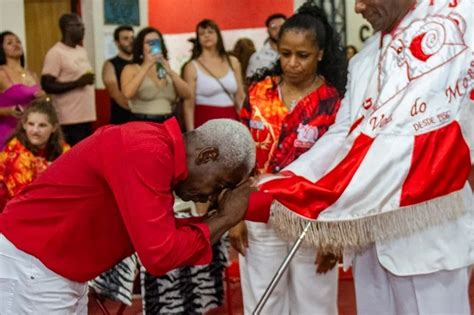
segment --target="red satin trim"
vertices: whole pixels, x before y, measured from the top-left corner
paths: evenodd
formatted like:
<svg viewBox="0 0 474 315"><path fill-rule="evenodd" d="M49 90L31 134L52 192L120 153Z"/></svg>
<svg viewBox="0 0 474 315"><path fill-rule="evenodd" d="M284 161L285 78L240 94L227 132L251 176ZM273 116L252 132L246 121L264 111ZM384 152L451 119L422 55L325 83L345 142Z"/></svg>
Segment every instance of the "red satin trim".
<svg viewBox="0 0 474 315"><path fill-rule="evenodd" d="M412 205L445 195L461 189L465 184L471 168L469 147L467 145L463 137L460 126L456 121L440 129L421 135L415 137L414 150L410 170L402 188L401 200L400 205L403 206Z"/></svg>
<svg viewBox="0 0 474 315"><path fill-rule="evenodd" d="M361 116L363 117L358 118L353 124L350 128L349 133L347 134L351 134L353 130L357 128L358 125L360 125L360 123L364 120L365 116Z"/></svg>
<svg viewBox="0 0 474 315"><path fill-rule="evenodd" d="M250 196L249 201L248 208L244 219L249 221L266 223L268 221L270 213L270 207L273 200L273 195L271 194L260 191L256 192L252 192Z"/></svg>
<svg viewBox="0 0 474 315"><path fill-rule="evenodd" d="M310 219L316 219L320 213L337 201L351 181L372 144L374 139L361 133L356 139L351 149L345 158L332 170L317 182L313 183L301 176L297 176L269 181L261 186L260 190L273 194L274 198L291 210L296 213Z"/></svg>

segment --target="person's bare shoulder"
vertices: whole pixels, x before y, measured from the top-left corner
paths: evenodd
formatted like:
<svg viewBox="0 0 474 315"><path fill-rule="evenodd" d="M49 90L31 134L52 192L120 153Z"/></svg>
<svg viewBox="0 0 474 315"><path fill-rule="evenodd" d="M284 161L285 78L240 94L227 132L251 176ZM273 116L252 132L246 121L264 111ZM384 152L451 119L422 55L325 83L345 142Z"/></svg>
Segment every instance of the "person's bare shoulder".
<svg viewBox="0 0 474 315"><path fill-rule="evenodd" d="M192 63L192 61L190 61L184 66L183 71L183 76L185 80L194 79L196 78L197 74L196 69Z"/></svg>

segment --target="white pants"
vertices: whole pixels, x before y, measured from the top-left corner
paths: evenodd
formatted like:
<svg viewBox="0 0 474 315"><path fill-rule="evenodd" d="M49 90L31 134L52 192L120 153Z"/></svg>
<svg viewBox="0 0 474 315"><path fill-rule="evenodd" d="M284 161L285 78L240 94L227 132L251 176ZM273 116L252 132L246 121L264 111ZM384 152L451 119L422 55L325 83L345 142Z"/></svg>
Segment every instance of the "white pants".
<svg viewBox="0 0 474 315"><path fill-rule="evenodd" d="M337 293L338 275L337 268L333 268L329 273L321 275L316 274L316 250L300 248L277 286L262 310L262 315L285 315L289 314L296 315L328 315L337 314ZM269 225L251 222L247 222L249 247L246 252L246 257L240 256L241 285L243 293L244 314L251 314L280 265L288 253L292 244L280 239Z"/></svg>
<svg viewBox="0 0 474 315"><path fill-rule="evenodd" d="M86 315L88 299L87 295L88 289L86 283L80 283L68 280L53 272L33 256L26 253L18 249L0 233L0 315L21 315L25 314L46 315L63 315L77 314Z"/></svg>
<svg viewBox="0 0 474 315"><path fill-rule="evenodd" d="M375 246L372 246L354 258L353 269L356 293L357 311L358 315L381 315L412 315L424 314L435 315L470 315L470 310L468 293L469 279L469 267L448 271L441 271L424 275L404 276L396 276L381 266L377 257Z"/></svg>

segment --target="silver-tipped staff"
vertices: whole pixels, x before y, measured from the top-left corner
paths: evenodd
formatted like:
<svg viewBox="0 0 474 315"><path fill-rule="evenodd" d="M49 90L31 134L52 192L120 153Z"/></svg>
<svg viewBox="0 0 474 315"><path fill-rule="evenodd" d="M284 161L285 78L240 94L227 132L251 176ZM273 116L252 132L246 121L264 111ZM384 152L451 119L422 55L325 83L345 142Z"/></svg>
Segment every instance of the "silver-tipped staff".
<svg viewBox="0 0 474 315"><path fill-rule="evenodd" d="M259 315L276 286L277 285L300 246L304 238L312 223L313 222L308 222L300 235L291 248L290 252L288 254L273 277L272 280L266 289L263 295L259 301L255 309L252 314L255 315Z"/></svg>

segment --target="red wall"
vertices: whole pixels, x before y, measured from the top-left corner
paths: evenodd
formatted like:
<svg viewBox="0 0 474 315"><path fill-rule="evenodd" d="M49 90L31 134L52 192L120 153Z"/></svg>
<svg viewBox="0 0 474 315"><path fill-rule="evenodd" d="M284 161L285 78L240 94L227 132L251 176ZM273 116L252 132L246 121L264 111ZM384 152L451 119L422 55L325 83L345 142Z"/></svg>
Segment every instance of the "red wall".
<svg viewBox="0 0 474 315"><path fill-rule="evenodd" d="M221 29L232 29L264 27L265 20L270 15L274 13L283 13L287 15L291 15L293 11L293 0L239 0L235 1L213 0L149 0L148 3L149 25L156 27L163 33L170 34L191 32L195 32L195 27L202 19L207 18L215 20Z"/></svg>
<svg viewBox="0 0 474 315"><path fill-rule="evenodd" d="M94 122L93 126L94 128L98 128L109 123L110 119L110 99L108 95L108 92L104 89L96 89L95 92L97 118L96 122Z"/></svg>

